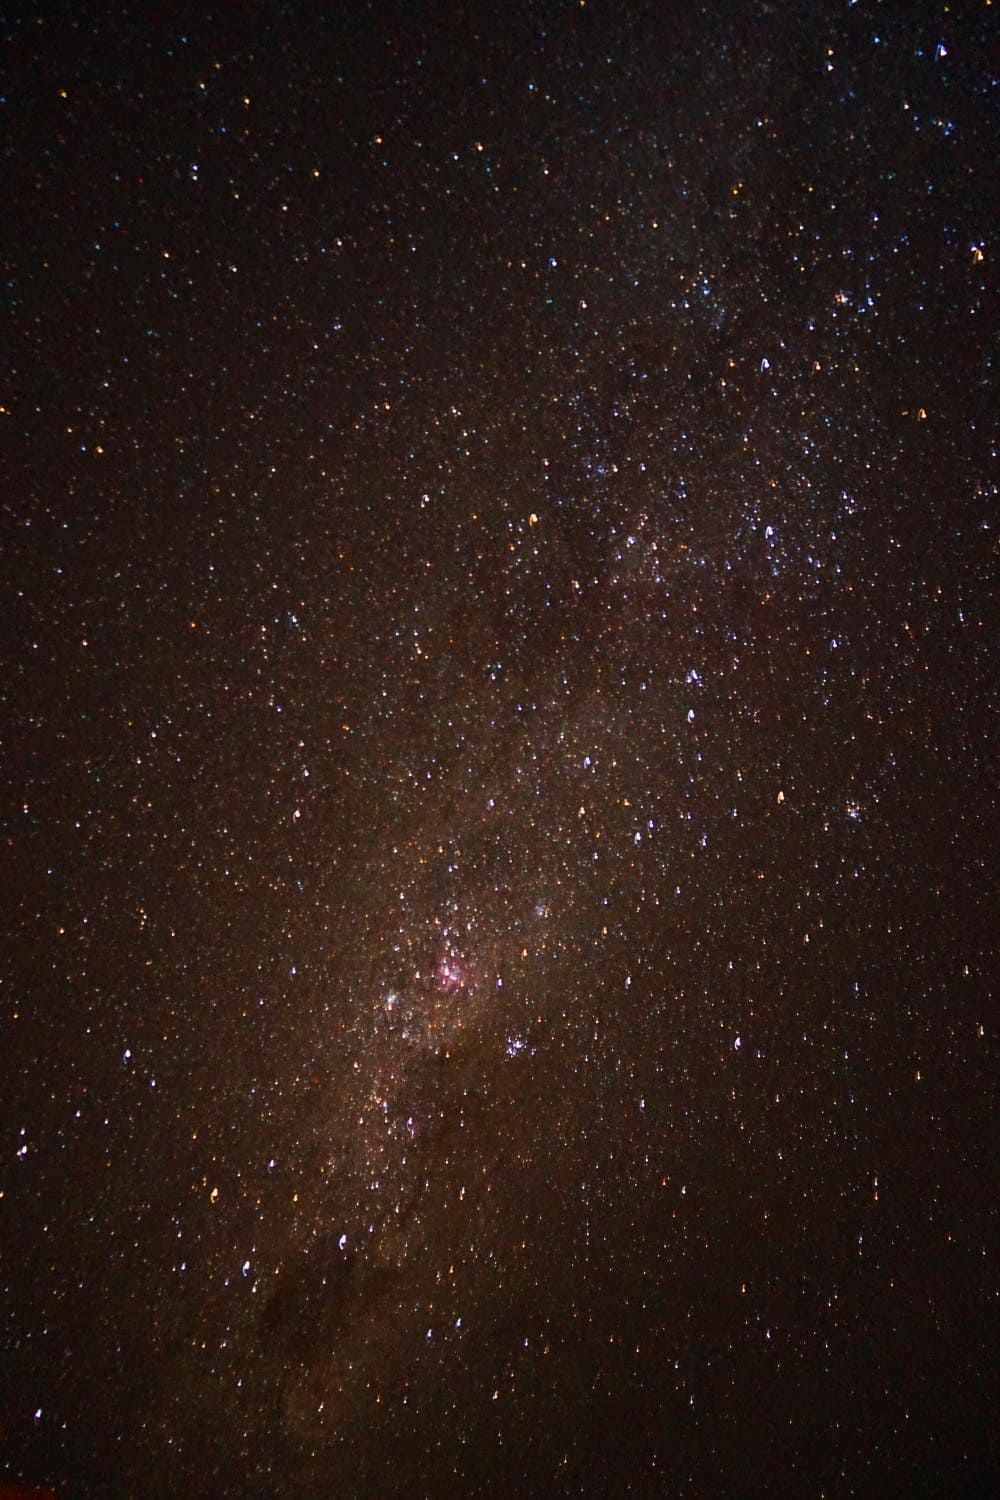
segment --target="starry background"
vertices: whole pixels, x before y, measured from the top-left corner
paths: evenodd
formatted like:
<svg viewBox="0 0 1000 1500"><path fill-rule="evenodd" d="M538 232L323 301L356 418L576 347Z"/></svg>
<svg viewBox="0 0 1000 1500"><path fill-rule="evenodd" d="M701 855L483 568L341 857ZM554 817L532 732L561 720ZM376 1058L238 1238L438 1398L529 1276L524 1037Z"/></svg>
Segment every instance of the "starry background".
<svg viewBox="0 0 1000 1500"><path fill-rule="evenodd" d="M995 564L995 16L989 5L703 4L245 5L160 23L146 6L13 11L3 22L6 204L2 723L4 779L0 1260L0 1462L6 1475L76 1496L983 1494L996 1464L996 1013L990 993L995 689L987 614Z"/></svg>

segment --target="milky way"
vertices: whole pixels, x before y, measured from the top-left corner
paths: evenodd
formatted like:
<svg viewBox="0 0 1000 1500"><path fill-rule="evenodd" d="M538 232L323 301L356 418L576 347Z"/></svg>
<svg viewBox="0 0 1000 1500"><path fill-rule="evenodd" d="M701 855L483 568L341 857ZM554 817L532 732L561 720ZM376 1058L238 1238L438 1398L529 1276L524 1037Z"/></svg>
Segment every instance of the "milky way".
<svg viewBox="0 0 1000 1500"><path fill-rule="evenodd" d="M7 801L0 1105L0 1475L81 1500L275 1500L279 1497L982 1494L995 1468L995 780L996 377L995 55L989 6L563 4L200 7L182 23L81 3L51 24L39 13L2 22L12 241L4 283L11 345L2 400L5 661L0 696Z"/></svg>

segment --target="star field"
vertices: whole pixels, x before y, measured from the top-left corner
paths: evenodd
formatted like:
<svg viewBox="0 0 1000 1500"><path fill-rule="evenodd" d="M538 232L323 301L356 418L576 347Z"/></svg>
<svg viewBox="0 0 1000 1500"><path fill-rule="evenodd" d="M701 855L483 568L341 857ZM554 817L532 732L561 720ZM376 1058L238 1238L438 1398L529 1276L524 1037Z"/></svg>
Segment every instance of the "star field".
<svg viewBox="0 0 1000 1500"><path fill-rule="evenodd" d="M141 7L22 11L2 22L8 231L3 439L5 934L0 970L0 1477L75 1497L981 1495L997 1472L995 845L996 81L992 6L586 4L258 6L160 20Z"/></svg>

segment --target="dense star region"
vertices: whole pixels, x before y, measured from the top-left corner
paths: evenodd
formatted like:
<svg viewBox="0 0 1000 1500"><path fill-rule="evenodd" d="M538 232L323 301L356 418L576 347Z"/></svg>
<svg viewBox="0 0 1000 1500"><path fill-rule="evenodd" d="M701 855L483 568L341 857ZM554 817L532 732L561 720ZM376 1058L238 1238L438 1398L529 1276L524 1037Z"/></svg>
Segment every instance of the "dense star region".
<svg viewBox="0 0 1000 1500"><path fill-rule="evenodd" d="M79 1500L276 1500L280 1497L986 1495L998 1471L995 912L996 168L995 6L857 3L381 5L205 7L175 23L131 5L17 13L1 21L9 236L2 410L4 945L0 963L0 1482Z"/></svg>

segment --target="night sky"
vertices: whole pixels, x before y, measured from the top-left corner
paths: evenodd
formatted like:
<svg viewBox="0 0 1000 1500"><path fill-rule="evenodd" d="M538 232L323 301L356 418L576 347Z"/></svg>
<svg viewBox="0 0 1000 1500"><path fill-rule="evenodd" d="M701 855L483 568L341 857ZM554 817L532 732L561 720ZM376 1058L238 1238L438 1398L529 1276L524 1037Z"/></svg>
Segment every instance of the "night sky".
<svg viewBox="0 0 1000 1500"><path fill-rule="evenodd" d="M996 7L873 3L511 4L244 4L159 22L153 6L13 8L2 22L5 212L2 551L3 948L0 971L0 1475L81 1500L173 1497L980 1496L997 1464L997 1014L992 982L997 691L990 610L996 571Z"/></svg>

